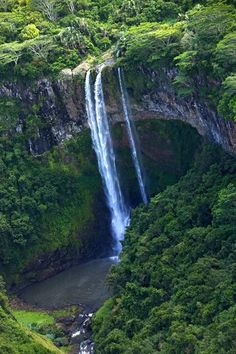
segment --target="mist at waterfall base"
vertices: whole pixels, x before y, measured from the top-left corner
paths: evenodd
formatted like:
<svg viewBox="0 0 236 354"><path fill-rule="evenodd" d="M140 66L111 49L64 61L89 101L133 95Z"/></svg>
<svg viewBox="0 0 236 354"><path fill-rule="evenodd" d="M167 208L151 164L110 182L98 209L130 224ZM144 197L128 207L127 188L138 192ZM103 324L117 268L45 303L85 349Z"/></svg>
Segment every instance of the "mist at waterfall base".
<svg viewBox="0 0 236 354"><path fill-rule="evenodd" d="M128 94L124 82L123 73L121 69L122 68L118 68L118 77L121 94L121 98L124 116L127 128L128 136L131 150L132 158L135 169L139 187L143 203L146 204L148 203L148 199L147 194L145 188L144 175L139 149L137 134L134 123L133 123L131 111L130 107Z"/></svg>
<svg viewBox="0 0 236 354"><path fill-rule="evenodd" d="M89 126L91 131L93 146L97 157L99 170L102 178L105 193L108 206L111 216L111 230L114 242L112 256L118 257L122 248L121 242L124 238L125 230L129 224L130 218L130 208L125 203L121 189L116 164L116 160L109 126L104 97L102 82L102 71L103 67L101 67L97 75L94 86L91 82L91 74L89 70L86 76L85 86L86 106Z"/></svg>

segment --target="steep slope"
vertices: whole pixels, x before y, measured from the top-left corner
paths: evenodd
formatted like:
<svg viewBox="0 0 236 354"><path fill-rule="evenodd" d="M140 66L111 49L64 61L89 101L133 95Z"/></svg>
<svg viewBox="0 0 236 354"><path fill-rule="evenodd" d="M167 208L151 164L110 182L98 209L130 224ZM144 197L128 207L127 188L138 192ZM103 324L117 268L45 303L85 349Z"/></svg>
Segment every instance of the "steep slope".
<svg viewBox="0 0 236 354"><path fill-rule="evenodd" d="M138 209L133 212L131 225L127 233L120 265L114 268L109 277L109 284L113 287L115 294L97 313L94 324L94 336L99 354L118 353L132 354L169 353L199 353L203 354L224 353L235 353L235 317L236 281L235 277L236 197L236 163L234 159L226 155L214 146L205 146L194 167L175 185L153 198L149 206Z"/></svg>
<svg viewBox="0 0 236 354"><path fill-rule="evenodd" d="M2 284L2 279L0 279L0 352L6 354L6 353L13 354L23 353L26 354L34 354L38 353L43 354L48 354L52 353L59 354L63 352L55 347L50 340L42 336L36 334L32 332L25 327L21 326L16 320L11 313L8 306L8 302Z"/></svg>
<svg viewBox="0 0 236 354"><path fill-rule="evenodd" d="M0 228L1 234L0 243L1 247L0 254L0 270L9 286L19 281L19 275L24 269L23 280L28 282L41 279L65 268L83 258L89 259L105 252L109 246L109 229L101 182L96 163L96 159L93 153L89 133L85 132L78 137L71 139L64 147L59 147L40 157L31 157L25 146L25 139L27 139L27 133L20 136L9 133L0 135L0 146L1 154L0 163L1 167L0 178L1 183L0 192L1 197L0 204Z"/></svg>

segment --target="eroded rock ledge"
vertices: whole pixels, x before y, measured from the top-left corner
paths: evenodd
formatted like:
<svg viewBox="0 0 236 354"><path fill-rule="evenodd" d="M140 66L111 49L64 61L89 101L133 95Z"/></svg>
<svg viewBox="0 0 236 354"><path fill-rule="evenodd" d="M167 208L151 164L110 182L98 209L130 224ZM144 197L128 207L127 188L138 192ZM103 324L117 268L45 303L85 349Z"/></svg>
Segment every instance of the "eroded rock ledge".
<svg viewBox="0 0 236 354"><path fill-rule="evenodd" d="M219 116L215 110L211 108L207 102L201 102L197 97L187 98L180 98L176 93L171 83L177 74L175 70L169 71L163 71L161 77L155 72L147 70L141 74L152 83L152 88L144 90L141 96L137 98L131 85L129 88L131 105L134 119L137 120L154 119L175 120L180 120L185 122L196 128L199 134L220 145L226 152L236 153L236 124L231 121L227 121L222 117ZM112 122L119 122L123 120L120 103L118 97L114 100L110 92L109 85L111 81L111 76L116 74L114 70L108 69L105 74L110 78L106 80L105 90L106 89L107 106Z"/></svg>
<svg viewBox="0 0 236 354"><path fill-rule="evenodd" d="M48 150L54 145L60 144L87 126L84 89L84 75L88 69L88 65L81 65L73 70L67 69L63 71L59 79L53 83L47 79L40 80L29 87L26 83L18 84L7 82L0 86L0 97L12 98L18 100L22 107L16 129L19 134L27 125L27 117L32 113L32 107L37 107L37 113L43 123L38 127L36 135L29 139L29 149L32 154L40 154ZM131 85L129 88L132 111L135 120L153 119L180 120L185 122L196 128L201 135L216 143L221 145L224 150L236 154L236 123L224 120L205 102L200 102L197 97L186 99L181 98L176 95L171 83L177 73L173 71L163 71L161 76L152 71L146 70L142 75L152 82L152 87L143 91L141 97L136 97ZM117 81L117 73L115 68L108 66L104 71L104 88L110 120L112 124L123 121L123 117Z"/></svg>

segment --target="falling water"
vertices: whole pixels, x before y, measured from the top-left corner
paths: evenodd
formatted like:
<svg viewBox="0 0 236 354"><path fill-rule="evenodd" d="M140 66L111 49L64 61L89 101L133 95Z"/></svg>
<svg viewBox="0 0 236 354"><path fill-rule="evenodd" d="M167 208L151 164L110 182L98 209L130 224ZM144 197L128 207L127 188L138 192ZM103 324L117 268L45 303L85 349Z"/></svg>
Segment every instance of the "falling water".
<svg viewBox="0 0 236 354"><path fill-rule="evenodd" d="M114 256L118 256L122 248L121 242L124 238L125 229L129 223L129 210L125 205L123 196L121 190L117 172L115 157L106 110L102 82L102 67L97 75L94 87L94 94L92 88L90 71L87 73L86 78L85 86L86 102L86 106L88 121L91 131L93 146L97 156L99 170L102 177L106 197L111 216L111 224L112 234L115 242L114 249Z"/></svg>
<svg viewBox="0 0 236 354"><path fill-rule="evenodd" d="M128 133L128 136L132 153L132 157L135 168L136 173L140 190L141 196L144 203L147 204L148 200L147 195L145 190L145 186L143 174L141 166L141 163L139 155L138 150L135 126L133 124L131 112L129 106L129 100L127 91L125 87L122 75L121 68L118 68L118 73L119 83L121 94L122 103L124 115Z"/></svg>

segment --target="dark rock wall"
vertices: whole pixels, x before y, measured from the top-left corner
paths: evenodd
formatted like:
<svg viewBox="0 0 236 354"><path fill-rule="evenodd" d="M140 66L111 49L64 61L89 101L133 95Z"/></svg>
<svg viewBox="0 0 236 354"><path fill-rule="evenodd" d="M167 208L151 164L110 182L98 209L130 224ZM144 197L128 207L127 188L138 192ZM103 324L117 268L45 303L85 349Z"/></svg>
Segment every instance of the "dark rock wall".
<svg viewBox="0 0 236 354"><path fill-rule="evenodd" d="M75 76L68 74L64 74L57 81L53 82L46 79L41 80L28 87L26 83L19 84L9 83L2 84L0 87L0 97L16 98L23 103L24 111L21 115L18 126L18 131L27 124L27 114L29 114L34 106L38 107L37 113L44 124L38 127L37 135L29 139L29 149L32 154L40 154L50 149L53 145L61 143L87 126L84 89L83 76L79 75ZM179 120L186 122L197 129L200 135L205 136L211 141L221 145L224 150L232 153L236 153L236 123L225 120L217 114L215 110L209 106L209 103L203 102L196 97L186 98L182 98L178 97L171 83L175 77L176 73L174 70L170 71L163 71L161 75L155 72L147 70L138 71L132 81L138 80L140 75L146 80L152 83L150 88L142 90L141 94L137 97L133 85L129 83L129 90L134 120L154 119ZM104 88L109 116L112 124L123 121L123 117L117 81L117 73L115 69L108 66L104 71Z"/></svg>
<svg viewBox="0 0 236 354"><path fill-rule="evenodd" d="M176 75L176 71L163 71L161 75L157 73L146 70L135 73L137 82L142 75L142 80L149 82L149 88L145 88L141 90L138 95L135 91L134 86L129 78L128 85L133 116L134 120L158 119L171 120L180 120L185 122L196 128L200 135L204 136L209 140L218 144L227 152L236 153L236 123L225 120L217 114L215 110L210 107L209 103L201 101L199 97L183 98L177 96L172 84ZM114 82L114 78L117 74L115 69L107 68L105 72L105 90L108 109L112 122L118 122L123 120L121 106L119 98L119 88ZM113 83L113 90L110 89L110 83ZM118 93L114 100L114 92ZM134 76L133 81L136 80Z"/></svg>
<svg viewBox="0 0 236 354"><path fill-rule="evenodd" d="M17 129L20 131L27 127L27 122L28 116L36 113L40 119L40 123L37 130L37 134L28 139L30 153L37 155L49 150L53 146L61 143L80 131L86 124L86 119L84 101L84 94L83 85L71 77L58 79L55 83L46 79L40 80L34 83L29 87L26 83L17 84L11 83L5 83L0 86L0 97L17 99L21 103L23 110L20 115Z"/></svg>

